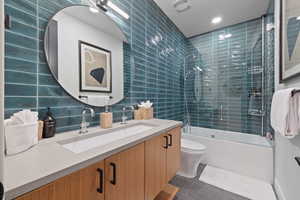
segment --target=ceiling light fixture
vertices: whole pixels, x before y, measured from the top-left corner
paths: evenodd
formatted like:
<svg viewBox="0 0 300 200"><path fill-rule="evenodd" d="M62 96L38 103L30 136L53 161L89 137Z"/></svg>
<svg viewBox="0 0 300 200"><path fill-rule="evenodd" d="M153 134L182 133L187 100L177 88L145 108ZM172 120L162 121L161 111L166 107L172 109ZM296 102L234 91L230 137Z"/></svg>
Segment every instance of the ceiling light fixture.
<svg viewBox="0 0 300 200"><path fill-rule="evenodd" d="M96 2L93 0L87 0L93 5L90 7L90 11L96 13L95 9L97 8L97 9L99 8L105 12L107 12L107 7L109 7L120 15L126 19L129 19L130 18L128 14L121 9L110 1L106 0L96 0Z"/></svg>
<svg viewBox="0 0 300 200"><path fill-rule="evenodd" d="M182 12L189 10L191 7L191 5L190 5L188 0L175 0L173 4L173 5L177 12L181 13Z"/></svg>
<svg viewBox="0 0 300 200"><path fill-rule="evenodd" d="M107 6L114 10L116 12L120 15L126 19L129 19L129 15L117 6L110 1L108 1L107 4Z"/></svg>
<svg viewBox="0 0 300 200"><path fill-rule="evenodd" d="M107 12L107 6L108 0L96 0L96 4L98 8L99 8L105 12Z"/></svg>
<svg viewBox="0 0 300 200"><path fill-rule="evenodd" d="M300 20L300 16L299 17L298 15L297 20Z"/></svg>
<svg viewBox="0 0 300 200"><path fill-rule="evenodd" d="M222 22L222 18L220 17L216 17L214 18L213 18L211 22L214 24L220 24L218 23Z"/></svg>

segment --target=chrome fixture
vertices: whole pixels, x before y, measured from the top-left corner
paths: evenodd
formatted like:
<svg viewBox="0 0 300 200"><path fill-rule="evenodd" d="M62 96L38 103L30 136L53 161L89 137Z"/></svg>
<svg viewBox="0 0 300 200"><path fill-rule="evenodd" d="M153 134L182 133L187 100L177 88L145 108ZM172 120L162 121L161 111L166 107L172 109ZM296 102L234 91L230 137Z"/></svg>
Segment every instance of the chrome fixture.
<svg viewBox="0 0 300 200"><path fill-rule="evenodd" d="M81 126L80 124L81 129L79 133L80 134L84 134L88 133L87 127L91 124L86 121L86 117L87 111L90 111L91 117L93 118L95 117L95 113L93 109L88 107L85 107L82 111L82 119Z"/></svg>
<svg viewBox="0 0 300 200"><path fill-rule="evenodd" d="M188 0L175 0L173 4L173 5L177 12L182 13L180 12L184 12L190 9L191 7L191 5L190 5Z"/></svg>
<svg viewBox="0 0 300 200"><path fill-rule="evenodd" d="M223 117L223 105L221 103L220 110L220 120L223 121L224 120Z"/></svg>
<svg viewBox="0 0 300 200"><path fill-rule="evenodd" d="M127 109L131 109L129 110L132 111L134 110L134 107L132 106L124 106L122 110L122 119L121 124L127 124L127 122L128 116L127 118L126 113Z"/></svg>
<svg viewBox="0 0 300 200"><path fill-rule="evenodd" d="M269 23L266 25L266 29L268 32L275 29L275 25L273 23ZM299 19L300 21L300 18Z"/></svg>
<svg viewBox="0 0 300 200"><path fill-rule="evenodd" d="M103 10L105 13L107 10L107 6L108 0L96 0L96 6Z"/></svg>
<svg viewBox="0 0 300 200"><path fill-rule="evenodd" d="M105 12L109 11L108 10L108 6L110 8L126 19L129 19L130 17L130 16L116 5L110 1L108 0L96 0L96 2L93 0L88 0L92 5L90 9L92 12L96 12L95 9L95 8L99 9L98 8L104 11Z"/></svg>
<svg viewBox="0 0 300 200"><path fill-rule="evenodd" d="M194 74L196 72L203 72L203 69L198 66L194 67L189 71L185 74L185 80L187 80L191 74Z"/></svg>

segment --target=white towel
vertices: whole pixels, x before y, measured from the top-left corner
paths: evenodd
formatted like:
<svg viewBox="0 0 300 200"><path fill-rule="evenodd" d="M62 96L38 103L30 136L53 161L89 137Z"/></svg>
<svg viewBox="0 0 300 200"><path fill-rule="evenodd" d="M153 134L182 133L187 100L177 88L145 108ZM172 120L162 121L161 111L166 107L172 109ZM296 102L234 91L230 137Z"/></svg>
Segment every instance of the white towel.
<svg viewBox="0 0 300 200"><path fill-rule="evenodd" d="M88 104L96 106L102 105L100 106L108 105L110 98L109 96L88 96Z"/></svg>
<svg viewBox="0 0 300 200"><path fill-rule="evenodd" d="M295 88L290 88L288 89L280 90L276 92L273 96L272 106L271 111L271 124L275 131L278 132L285 137L291 139L298 135L300 131L299 114L299 99L300 99L298 94L295 94L292 98L292 93Z"/></svg>
<svg viewBox="0 0 300 200"><path fill-rule="evenodd" d="M10 123L9 120L5 120L5 144L6 154L8 155L12 155L25 151L33 146L38 143L38 123L36 122L31 124L11 125L7 125Z"/></svg>

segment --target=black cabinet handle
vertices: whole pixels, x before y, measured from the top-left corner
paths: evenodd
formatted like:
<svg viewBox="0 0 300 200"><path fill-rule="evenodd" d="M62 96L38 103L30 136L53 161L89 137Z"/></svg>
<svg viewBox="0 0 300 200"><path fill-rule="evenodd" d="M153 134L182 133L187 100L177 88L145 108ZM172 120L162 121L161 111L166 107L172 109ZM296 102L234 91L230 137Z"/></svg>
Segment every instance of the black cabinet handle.
<svg viewBox="0 0 300 200"><path fill-rule="evenodd" d="M168 134L168 135L170 138L170 143L168 144L170 147L173 146L173 135L172 134Z"/></svg>
<svg viewBox="0 0 300 200"><path fill-rule="evenodd" d="M113 172L113 180L110 181L111 184L116 185L116 164L114 163L110 163L111 168L112 166Z"/></svg>
<svg viewBox="0 0 300 200"><path fill-rule="evenodd" d="M99 174L99 188L97 188L97 192L102 194L103 192L104 178L104 173L102 169L98 168L97 170Z"/></svg>
<svg viewBox="0 0 300 200"><path fill-rule="evenodd" d="M164 147L166 149L168 149L169 145L169 138L168 140L169 137L168 136L164 136L164 137L166 141L166 143Z"/></svg>

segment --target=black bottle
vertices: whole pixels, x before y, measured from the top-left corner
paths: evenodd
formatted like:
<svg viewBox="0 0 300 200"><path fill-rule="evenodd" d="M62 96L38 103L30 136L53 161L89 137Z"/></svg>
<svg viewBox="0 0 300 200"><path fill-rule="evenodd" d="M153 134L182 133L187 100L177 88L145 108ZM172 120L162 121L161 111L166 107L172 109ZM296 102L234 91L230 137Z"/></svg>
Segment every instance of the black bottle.
<svg viewBox="0 0 300 200"><path fill-rule="evenodd" d="M51 111L50 113L50 108L48 108L48 113L47 111L46 115L43 120L44 124L43 131L43 138L47 138L54 137L54 136L56 132L56 121L52 115Z"/></svg>

